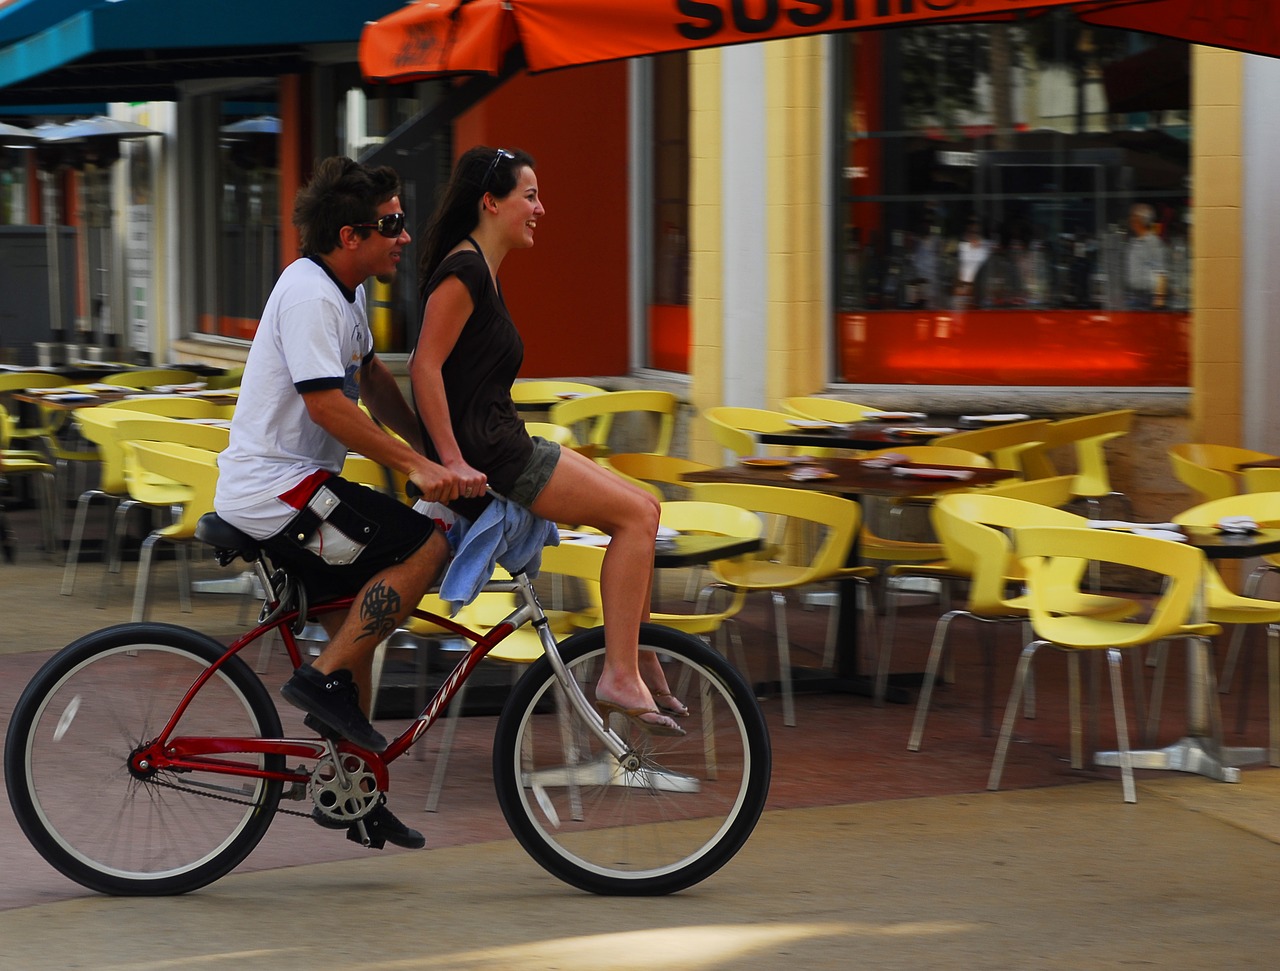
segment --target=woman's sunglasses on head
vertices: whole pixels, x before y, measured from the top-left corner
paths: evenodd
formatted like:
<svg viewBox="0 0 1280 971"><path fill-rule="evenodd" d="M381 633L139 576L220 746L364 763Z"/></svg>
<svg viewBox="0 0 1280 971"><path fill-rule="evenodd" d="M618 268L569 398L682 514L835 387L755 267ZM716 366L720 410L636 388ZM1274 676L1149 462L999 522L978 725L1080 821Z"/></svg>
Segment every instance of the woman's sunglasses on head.
<svg viewBox="0 0 1280 971"><path fill-rule="evenodd" d="M505 149L500 148L496 150L494 157L490 163L481 184L482 192L487 190L498 165L501 159L514 160L516 157L514 153Z"/></svg>

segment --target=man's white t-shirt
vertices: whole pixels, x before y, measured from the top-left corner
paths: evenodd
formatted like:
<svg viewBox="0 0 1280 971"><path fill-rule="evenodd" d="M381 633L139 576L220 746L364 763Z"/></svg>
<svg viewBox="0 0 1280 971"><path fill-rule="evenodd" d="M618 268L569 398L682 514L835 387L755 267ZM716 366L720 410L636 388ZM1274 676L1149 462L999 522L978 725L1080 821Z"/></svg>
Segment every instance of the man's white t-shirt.
<svg viewBox="0 0 1280 971"><path fill-rule="evenodd" d="M278 533L298 511L280 497L318 470L340 473L348 448L310 419L301 391L340 387L350 400L359 400L357 373L373 348L367 319L362 285L353 292L346 289L324 267L307 257L288 265L273 288L247 358L227 449L218 458L219 476L214 505L220 517L259 540Z"/></svg>

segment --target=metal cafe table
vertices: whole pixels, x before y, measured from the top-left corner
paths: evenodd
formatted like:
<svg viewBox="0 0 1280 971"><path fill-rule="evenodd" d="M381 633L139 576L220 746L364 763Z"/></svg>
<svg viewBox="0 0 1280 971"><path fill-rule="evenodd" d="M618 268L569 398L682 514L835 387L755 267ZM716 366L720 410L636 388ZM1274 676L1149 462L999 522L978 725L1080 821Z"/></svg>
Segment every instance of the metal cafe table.
<svg viewBox="0 0 1280 971"><path fill-rule="evenodd" d="M896 468L870 468L862 460L843 458L806 459L803 466L821 470L820 478L792 479L795 464L791 459L746 459L737 465L685 474L683 480L690 483L717 483L722 482L777 486L829 493L856 500L864 496L894 497L929 496L955 489L986 485L1010 478L1010 470L940 466L915 466L907 462ZM874 697L874 679L858 671L858 624L857 585L855 581L839 581L840 608L834 677L805 677L796 683L796 690L824 690ZM906 689L891 683L886 694L887 700L905 704L909 699ZM849 551L847 562L855 566L858 560L857 542Z"/></svg>
<svg viewBox="0 0 1280 971"><path fill-rule="evenodd" d="M802 448L880 450L897 446L926 445L941 437L963 431L1019 423L1030 420L1030 416L1025 414L985 415L945 415L931 416L916 412L884 412L885 419L867 419L847 424L795 418L788 421L793 430L755 433L759 444Z"/></svg>
<svg viewBox="0 0 1280 971"><path fill-rule="evenodd" d="M1191 638L1187 642L1187 723L1185 736L1164 748L1152 750L1131 750L1132 767L1188 772L1224 782L1239 782L1239 766L1267 762L1268 749L1255 747L1229 747L1222 744L1210 648L1202 639ZM1246 559L1280 551L1280 528L1264 528L1249 534L1225 533L1211 527L1181 526L1189 544L1203 551L1208 559ZM1095 752L1094 763L1103 766L1119 766L1120 752ZM1203 610L1202 598L1198 610Z"/></svg>

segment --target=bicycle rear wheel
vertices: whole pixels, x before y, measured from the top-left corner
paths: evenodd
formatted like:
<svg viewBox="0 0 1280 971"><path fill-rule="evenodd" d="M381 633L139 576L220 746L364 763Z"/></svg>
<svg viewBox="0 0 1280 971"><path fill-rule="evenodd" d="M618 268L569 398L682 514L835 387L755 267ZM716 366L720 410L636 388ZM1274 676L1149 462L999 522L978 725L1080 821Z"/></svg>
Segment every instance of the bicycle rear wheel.
<svg viewBox="0 0 1280 971"><path fill-rule="evenodd" d="M66 876L95 891L124 895L163 895L189 892L223 876L245 858L269 828L281 793L281 783L201 771L158 772L148 777L130 771L129 754L159 733L197 677L226 651L218 642L183 627L149 623L119 625L87 635L56 654L35 676L18 701L9 726L4 755L8 799L25 834L42 856ZM179 735L280 737L278 713L266 689L244 662L235 656L200 689L176 728ZM260 767L281 769L280 756L242 756L242 760Z"/></svg>
<svg viewBox="0 0 1280 971"><path fill-rule="evenodd" d="M771 746L764 718L748 684L727 661L695 637L653 624L642 627L640 649L658 652L671 686L691 711L681 723L688 734L677 738L651 736L631 726L614 725L633 744L638 761L633 769L623 768L570 709L547 658L537 661L516 685L497 725L494 748L494 779L501 808L518 841L546 870L581 890L610 895L658 895L679 891L706 879L734 856L753 830L765 804L771 776ZM560 654L588 695L604 660L604 632L599 627L570 637L560 645Z"/></svg>

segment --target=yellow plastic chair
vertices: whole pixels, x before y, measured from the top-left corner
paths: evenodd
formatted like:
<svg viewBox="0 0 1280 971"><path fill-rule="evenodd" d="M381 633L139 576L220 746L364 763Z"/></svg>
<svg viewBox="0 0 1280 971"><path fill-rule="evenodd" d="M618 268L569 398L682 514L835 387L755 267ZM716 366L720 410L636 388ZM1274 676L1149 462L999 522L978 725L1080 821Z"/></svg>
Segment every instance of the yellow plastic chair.
<svg viewBox="0 0 1280 971"><path fill-rule="evenodd" d="M656 421L656 428L644 430L652 446L646 450L656 454L665 455L669 453L679 407L679 400L673 393L653 390L624 390L584 396L558 402L550 407L548 415L550 422L572 429L585 425L589 430L585 436L578 434L579 439L595 447L598 456L611 451L610 438L620 415L629 416L632 426L636 423L635 419Z"/></svg>
<svg viewBox="0 0 1280 971"><path fill-rule="evenodd" d="M1035 526L1088 529L1086 519L1059 509L1015 499L977 492L940 497L932 511L933 522L946 550L946 561L956 571L969 577L966 606L945 612L937 622L907 749L918 752L950 625L956 618L965 617L983 624L986 665L982 727L983 736L991 735L991 709L994 686L994 624L1024 622L1029 614L1030 604L1023 595L1009 596L1010 585L1018 585L1025 579L1006 531ZM1100 596L1076 590L1077 577L1069 573L1059 579L1064 582L1052 595L1059 608L1075 614L1122 619L1135 613L1139 606L1130 599ZM885 644L877 679L878 693L887 674L891 644Z"/></svg>
<svg viewBox="0 0 1280 971"><path fill-rule="evenodd" d="M1280 718L1276 709L1280 701L1280 602L1255 597L1264 572L1280 570L1276 556L1269 556L1247 579L1242 596L1231 591L1212 564L1206 563L1204 596L1207 621L1222 625L1234 625L1219 683L1219 692L1229 692L1244 645L1244 635L1248 625L1265 624L1268 644L1268 697L1270 701L1270 727L1269 753L1271 765L1280 765ZM1180 525L1213 528L1225 517L1248 516L1260 526L1272 528L1280 526L1280 492L1260 492L1227 497L1198 505L1171 518ZM1237 714L1237 732L1244 732L1250 683L1247 677L1243 682ZM1147 732L1152 733L1158 708L1153 687L1152 720ZM1163 674L1163 664L1157 664L1157 672Z"/></svg>
<svg viewBox="0 0 1280 971"><path fill-rule="evenodd" d="M101 499L107 502L109 520L104 558L110 572L118 571L119 551L116 544L124 529L121 506L129 501L130 495L125 472L125 458L119 442L125 438L178 442L219 451L226 447L229 433L226 427L173 419L144 410L104 405L76 410L73 414L80 435L94 446L99 463L98 485L81 493L72 527L61 589L62 595L72 595L89 508L94 500ZM123 510L124 515L134 506L126 505Z"/></svg>
<svg viewBox="0 0 1280 971"><path fill-rule="evenodd" d="M530 436L538 436L550 441L557 443L564 447L578 448L580 443L574 434L569 428L549 422L525 421L526 430Z"/></svg>
<svg viewBox="0 0 1280 971"><path fill-rule="evenodd" d="M173 511L188 501L191 490L186 483L149 471L136 461L130 446L141 443L160 443L179 444L215 453L226 449L229 439L229 429L225 426L173 419L136 412L118 411L104 438L103 453L115 461L118 454L126 495L115 506L108 547L109 551L107 574L121 574L122 552L129 514L135 510L148 507ZM183 610L189 610L187 551L185 543L178 548ZM194 531L194 519L189 528Z"/></svg>
<svg viewBox="0 0 1280 971"><path fill-rule="evenodd" d="M403 494L403 488L392 471L374 460L362 455L348 452L340 473L341 477L350 481L364 485L388 495L399 496Z"/></svg>
<svg viewBox="0 0 1280 971"><path fill-rule="evenodd" d="M890 563L917 563L935 560L943 554L938 542L909 541L877 534L864 522L861 537L860 554L862 558ZM916 465L934 465L970 468L992 468L992 461L985 456L963 449L933 445L917 445L882 449L863 453L862 459L873 459L888 454L904 456L906 461ZM889 516L891 521L898 519L911 507L930 507L937 497L948 493L943 492L924 497L911 497L891 501ZM957 482L956 491L969 491L963 482Z"/></svg>
<svg viewBox="0 0 1280 971"><path fill-rule="evenodd" d="M10 448L15 421L5 407L0 404L0 478L26 477L34 481L36 498L39 505L46 554L52 556L58 545L58 514L55 469L44 454L36 451ZM12 559L12 553L7 534L2 537L6 552Z"/></svg>
<svg viewBox="0 0 1280 971"><path fill-rule="evenodd" d="M989 457L996 468L1001 468L1026 474L1020 456L1027 448L1037 446L1049 441L1048 434L1049 422L1043 418L961 431L941 436L931 441L932 445L966 449Z"/></svg>
<svg viewBox="0 0 1280 971"><path fill-rule="evenodd" d="M89 474L100 460L97 448L82 437L74 416L85 409L78 408L71 410L41 403L40 408L42 425L45 429L44 447L55 466L59 497L68 491L64 484L68 478L74 478L76 484L71 488L81 490L73 494L79 495L87 486ZM94 390L82 385L65 385L63 391L95 394Z"/></svg>
<svg viewBox="0 0 1280 971"><path fill-rule="evenodd" d="M677 498L670 494L671 487L679 488L682 495L688 495L689 485L683 481L683 476L692 472L710 470L711 466L681 457L644 452L612 454L601 462L637 484L645 488L662 501Z"/></svg>
<svg viewBox="0 0 1280 971"><path fill-rule="evenodd" d="M199 397L178 395L152 395L148 394L125 398L97 405L98 410L116 410L134 412L179 419L206 419L210 420L227 418L225 407Z"/></svg>
<svg viewBox="0 0 1280 971"><path fill-rule="evenodd" d="M171 385L193 384L204 380L195 372L176 368L137 368L108 375L99 379L99 383L131 388L150 388Z"/></svg>
<svg viewBox="0 0 1280 971"><path fill-rule="evenodd" d="M1132 426L1135 410L1121 409L1066 419L1052 423L1048 429L1049 440L1056 447L1069 445L1074 449L1076 470L1073 485L1074 496L1088 502L1091 516L1100 513L1102 499L1114 496L1122 497L1132 514L1132 505L1127 496L1113 489L1105 449L1107 443L1128 434Z"/></svg>
<svg viewBox="0 0 1280 971"><path fill-rule="evenodd" d="M14 393L29 389L62 388L71 382L64 376L42 372L0 373L0 404L4 404L10 411L11 425L9 432L11 442L23 442L44 440L53 433L50 424L50 414L46 409L34 408L35 413L40 416L38 424L24 426L19 423L20 410L11 398Z"/></svg>
<svg viewBox="0 0 1280 971"><path fill-rule="evenodd" d="M1194 492L1201 503L1238 494L1241 490L1239 466L1245 463L1270 460L1278 457L1267 453L1235 446L1201 443L1186 443L1170 446L1167 450L1175 477Z"/></svg>
<svg viewBox="0 0 1280 971"><path fill-rule="evenodd" d="M114 545L116 532L113 526L114 514L120 503L128 498L128 490L124 475L124 455L118 444L115 426L131 413L94 407L79 409L72 413L80 436L93 447L99 463L99 473L96 485L83 491L78 498L60 592L65 596L72 596L89 509L94 500L102 499L107 504L107 526L103 560L106 565L115 561Z"/></svg>
<svg viewBox="0 0 1280 971"><path fill-rule="evenodd" d="M213 500L218 476L217 453L206 449L169 442L123 441L127 471L131 462L136 463L139 478L149 478L156 490L169 489L169 505L179 511L171 524L153 530L143 541L137 574L132 620L136 622L146 621L151 562L155 544L161 540L178 544L184 550L196 537L196 527L201 516L213 510ZM183 577L180 592L183 610L191 612L189 579L185 555L181 560Z"/></svg>
<svg viewBox="0 0 1280 971"><path fill-rule="evenodd" d="M1240 471L1245 493L1256 493L1280 492L1280 468L1248 468Z"/></svg>
<svg viewBox="0 0 1280 971"><path fill-rule="evenodd" d="M511 396L516 405L544 405L548 407L557 402L576 396L605 393L606 389L588 383L553 379L540 379L516 382L511 389Z"/></svg>
<svg viewBox="0 0 1280 971"><path fill-rule="evenodd" d="M882 636L890 644L895 636L899 601L909 580L926 579L938 581L941 586L943 603L949 603L951 581L965 579L965 575L947 562L942 544L936 540L905 540L879 534L867 523L865 514L859 549L860 559L875 562L881 570L886 618ZM918 445L882 449L863 453L862 459L870 459L889 454L901 455L914 464L985 468L993 467L989 458L967 450L933 445ZM928 508L942 493L927 497L891 500L889 517L891 524L910 507ZM885 683L879 682L874 697L876 705L883 704ZM958 482L956 491L967 491L967 487Z"/></svg>
<svg viewBox="0 0 1280 971"><path fill-rule="evenodd" d="M1075 475L1066 474L1020 481L1012 480L996 484L982 490L984 494L1002 496L1055 508L1062 508L1070 504L1076 499L1075 484Z"/></svg>
<svg viewBox="0 0 1280 971"><path fill-rule="evenodd" d="M839 399L810 396L793 396L783 400L781 404L787 412L798 417L811 420L847 424L861 421L866 413L881 410L874 406L859 404Z"/></svg>
<svg viewBox="0 0 1280 971"><path fill-rule="evenodd" d="M1040 647L1050 645L1068 653L1071 720L1071 763L1074 768L1083 768L1083 732L1080 725L1080 657L1087 652L1105 651L1108 660L1124 802L1137 802L1123 690L1121 652L1168 639L1209 638L1221 632L1215 623L1193 623L1193 610L1206 565L1203 553L1188 545L1123 532L1059 527L1028 527L1017 530L1014 544L1027 572L1027 595L1031 624L1036 638L1023 649L1013 681L987 787L997 790L1021 700L1029 678L1033 656ZM1061 592L1071 576L1078 582L1087 563L1093 560L1156 573L1164 578L1162 592L1145 623L1088 615L1062 609Z"/></svg>
<svg viewBox="0 0 1280 971"><path fill-rule="evenodd" d="M792 416L779 412L753 408L725 406L718 406L704 410L702 417L709 423L715 442L739 457L753 456L760 451L753 433L787 432L795 429L788 423Z"/></svg>
<svg viewBox="0 0 1280 971"><path fill-rule="evenodd" d="M209 390L227 390L239 388L243 377L244 367L239 366L228 369L223 374L207 377L206 386Z"/></svg>
<svg viewBox="0 0 1280 971"><path fill-rule="evenodd" d="M774 559L747 558L717 562L710 571L716 582L735 592L769 591L773 602L785 725L796 725L792 684L789 641L786 614L786 591L828 581L858 581L864 595L876 571L872 567L846 565L863 519L860 505L852 500L813 491L736 483L700 484L693 492L696 500L740 506L762 516L783 519L791 527L801 526L803 533L821 534L815 543L792 543L774 552ZM861 613L868 626L873 622L874 612L869 605ZM838 602L832 608L830 631L836 630ZM873 632L868 638L868 644L876 643Z"/></svg>
<svg viewBox="0 0 1280 971"><path fill-rule="evenodd" d="M230 428L224 424L205 423L199 420L185 420L141 413L121 412L114 422L114 430L119 441L141 441L177 443L220 453L229 443Z"/></svg>

